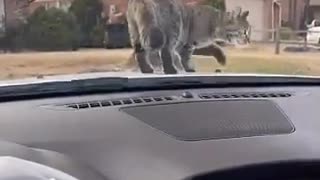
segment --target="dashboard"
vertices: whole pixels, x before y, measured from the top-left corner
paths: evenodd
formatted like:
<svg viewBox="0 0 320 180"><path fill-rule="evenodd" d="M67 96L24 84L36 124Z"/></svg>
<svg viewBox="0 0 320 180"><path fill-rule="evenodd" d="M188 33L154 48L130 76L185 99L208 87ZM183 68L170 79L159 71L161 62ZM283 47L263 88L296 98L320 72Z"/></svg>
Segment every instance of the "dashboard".
<svg viewBox="0 0 320 180"><path fill-rule="evenodd" d="M281 87L235 88L188 89L181 90L147 91L66 97L61 97L0 103L0 138L4 143L0 144L0 156L16 156L43 164L47 164L80 179L103 180L139 180L143 179L162 180L177 180L236 179L278 179L319 179L320 155L320 87Z"/></svg>

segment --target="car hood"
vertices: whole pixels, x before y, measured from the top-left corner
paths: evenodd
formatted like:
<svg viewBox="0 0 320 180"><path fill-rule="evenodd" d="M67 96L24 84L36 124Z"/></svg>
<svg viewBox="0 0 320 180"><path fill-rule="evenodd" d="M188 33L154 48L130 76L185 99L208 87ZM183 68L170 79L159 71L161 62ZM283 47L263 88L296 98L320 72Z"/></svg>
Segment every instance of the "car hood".
<svg viewBox="0 0 320 180"><path fill-rule="evenodd" d="M320 76L302 76L292 75L270 74L248 74L218 73L220 74L212 73L203 73L189 74L185 73L173 75L157 74L148 74L136 73L118 72L113 73L96 73L78 74L58 75L50 76L46 76L39 78L30 78L11 80L4 80L0 81L0 87L20 85L35 84L47 83L54 82L70 82L76 80L86 80L104 78L119 78L136 79L159 78L167 78L169 79L173 77L200 77L198 78L205 77L244 77L242 78L249 77L267 77L274 78L278 77L293 78L312 78L320 80Z"/></svg>

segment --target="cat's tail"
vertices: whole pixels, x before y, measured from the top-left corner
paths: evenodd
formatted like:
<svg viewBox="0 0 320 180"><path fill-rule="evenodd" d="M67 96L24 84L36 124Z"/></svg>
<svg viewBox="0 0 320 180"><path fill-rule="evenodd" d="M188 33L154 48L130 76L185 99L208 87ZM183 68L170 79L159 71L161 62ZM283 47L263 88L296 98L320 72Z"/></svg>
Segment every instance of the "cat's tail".
<svg viewBox="0 0 320 180"><path fill-rule="evenodd" d="M219 64L225 66L227 64L227 60L226 55L223 49L219 46L214 44L213 46L212 44L212 54L216 59Z"/></svg>

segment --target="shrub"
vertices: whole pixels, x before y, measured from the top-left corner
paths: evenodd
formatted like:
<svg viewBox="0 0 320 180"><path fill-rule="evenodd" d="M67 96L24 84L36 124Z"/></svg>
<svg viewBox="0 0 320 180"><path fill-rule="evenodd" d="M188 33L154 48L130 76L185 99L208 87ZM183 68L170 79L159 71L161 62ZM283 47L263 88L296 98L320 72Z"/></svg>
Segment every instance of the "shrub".
<svg viewBox="0 0 320 180"><path fill-rule="evenodd" d="M104 35L105 33L104 26L99 24L95 26L92 30L90 34L91 45L94 47L103 47L104 45Z"/></svg>
<svg viewBox="0 0 320 180"><path fill-rule="evenodd" d="M7 51L11 51L14 52L19 51L23 49L25 44L24 42L23 35L23 26L18 26L20 27L7 27L6 31L3 34L0 38L0 49Z"/></svg>
<svg viewBox="0 0 320 180"><path fill-rule="evenodd" d="M28 24L23 28L24 30L23 34L26 47L31 49L38 50L50 51L61 50L71 50L76 49L79 45L78 38L79 40L79 31L75 19L71 14L55 8L53 8L46 10L43 8L38 8L28 19Z"/></svg>
<svg viewBox="0 0 320 180"><path fill-rule="evenodd" d="M99 43L100 36L101 28L100 24L104 23L102 17L101 19L102 8L103 6L100 0L74 0L70 8L70 12L75 16L77 23L78 24L80 28L81 34L80 40L81 46L82 46L88 47L96 45L93 43ZM97 35L92 35L96 32L98 31L100 33Z"/></svg>
<svg viewBox="0 0 320 180"><path fill-rule="evenodd" d="M206 0L205 3L214 7L218 9L223 10L224 10L225 12L226 8L224 0Z"/></svg>
<svg viewBox="0 0 320 180"><path fill-rule="evenodd" d="M281 40L290 40L295 38L295 34L293 30L291 28L287 27L282 27L280 30L280 36Z"/></svg>

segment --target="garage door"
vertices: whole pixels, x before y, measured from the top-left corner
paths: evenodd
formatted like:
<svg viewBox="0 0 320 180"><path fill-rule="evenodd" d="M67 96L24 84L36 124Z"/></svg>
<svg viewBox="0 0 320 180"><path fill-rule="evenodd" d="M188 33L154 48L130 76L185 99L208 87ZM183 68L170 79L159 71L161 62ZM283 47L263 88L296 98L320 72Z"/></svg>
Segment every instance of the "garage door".
<svg viewBox="0 0 320 180"><path fill-rule="evenodd" d="M249 10L250 12L248 19L254 31L255 30L260 30L264 29L264 11L265 11L263 6L264 4L263 0L226 0L226 5L227 11L231 11L236 9L237 7L241 7L243 11L244 10ZM264 33L252 32L251 38L253 39L251 40L263 40L264 36Z"/></svg>

